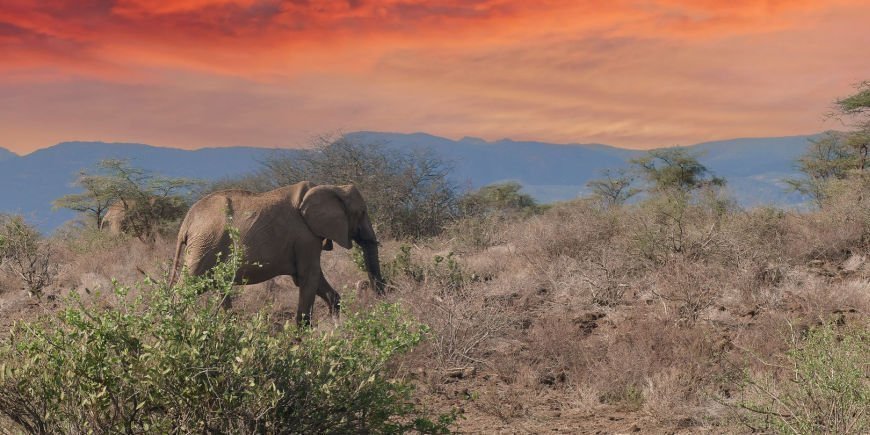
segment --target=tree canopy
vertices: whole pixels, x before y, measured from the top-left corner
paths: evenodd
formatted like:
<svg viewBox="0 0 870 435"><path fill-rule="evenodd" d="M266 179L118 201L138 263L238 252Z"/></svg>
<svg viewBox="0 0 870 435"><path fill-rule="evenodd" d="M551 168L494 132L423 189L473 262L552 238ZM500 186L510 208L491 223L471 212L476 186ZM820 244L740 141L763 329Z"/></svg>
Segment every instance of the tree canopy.
<svg viewBox="0 0 870 435"><path fill-rule="evenodd" d="M855 94L842 98L836 100L835 104L841 115L863 115L870 114L870 81L864 81L856 85L857 92Z"/></svg>
<svg viewBox="0 0 870 435"><path fill-rule="evenodd" d="M865 81L856 85L856 93L847 97L836 100L835 105L837 112L835 116L842 119L848 119L853 130L847 133L846 142L852 150L854 165L854 169L861 171L867 169L870 152L870 81Z"/></svg>
<svg viewBox="0 0 870 435"><path fill-rule="evenodd" d="M597 200L605 208L624 204L630 198L638 193L639 189L632 187L636 180L636 176L628 170L622 169L606 169L602 171L602 178L591 180L586 185L592 191L591 195L593 199Z"/></svg>
<svg viewBox="0 0 870 435"><path fill-rule="evenodd" d="M831 131L827 132L817 139L811 141L807 152L798 159L798 167L803 174L802 178L787 180L793 189L810 197L820 206L824 204L828 196L830 184L835 181L847 179L856 175L863 176L870 163L870 81L865 81L856 85L856 94L835 100L834 105L835 111L829 115L842 121L852 129L845 132Z"/></svg>
<svg viewBox="0 0 870 435"><path fill-rule="evenodd" d="M654 190L675 190L683 192L688 192L706 186L721 186L725 184L725 180L715 176L702 164L698 160L697 156L691 153L686 148L664 148L650 151L646 156L630 160L633 164L650 184L650 188Z"/></svg>
<svg viewBox="0 0 870 435"><path fill-rule="evenodd" d="M66 195L54 201L54 208L66 208L83 213L99 229L102 225L107 212L114 204L120 204L125 214L125 226L131 234L139 238L148 237L155 224L169 216L173 218L183 213L185 197L198 182L187 178L176 178L163 176L132 166L126 160L103 160L97 166L96 170L83 170L74 184L85 190L81 193Z"/></svg>
<svg viewBox="0 0 870 435"><path fill-rule="evenodd" d="M529 213L536 211L539 207L533 197L521 192L522 187L518 182L510 181L509 182L497 183L485 186L464 196L461 201L461 207L465 215L484 215L501 214L505 215Z"/></svg>

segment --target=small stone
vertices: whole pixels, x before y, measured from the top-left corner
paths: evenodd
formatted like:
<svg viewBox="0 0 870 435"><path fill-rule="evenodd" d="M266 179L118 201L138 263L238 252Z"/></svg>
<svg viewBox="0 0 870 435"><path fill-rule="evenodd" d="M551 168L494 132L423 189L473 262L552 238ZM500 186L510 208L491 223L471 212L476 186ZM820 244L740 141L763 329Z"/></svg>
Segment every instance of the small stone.
<svg viewBox="0 0 870 435"><path fill-rule="evenodd" d="M447 369L445 373L447 377L452 378L462 379L467 378L474 376L476 372L476 368L473 366L469 367L462 367Z"/></svg>

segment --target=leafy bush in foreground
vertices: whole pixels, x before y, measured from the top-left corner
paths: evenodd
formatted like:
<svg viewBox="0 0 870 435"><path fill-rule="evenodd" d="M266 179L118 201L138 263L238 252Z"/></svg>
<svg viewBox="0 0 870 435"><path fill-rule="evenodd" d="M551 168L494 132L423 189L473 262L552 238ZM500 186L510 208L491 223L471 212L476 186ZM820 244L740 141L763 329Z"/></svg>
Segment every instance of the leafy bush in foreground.
<svg viewBox="0 0 870 435"><path fill-rule="evenodd" d="M793 343L782 364L772 366L784 369L788 378L778 382L772 378L763 376L754 376L747 379L746 391L750 398L739 405L750 412L749 418L746 422L755 429L772 430L777 433L866 433L870 428L870 381L870 365L870 336L863 326L852 327L839 332L834 325L828 324L810 330L805 340Z"/></svg>
<svg viewBox="0 0 870 435"><path fill-rule="evenodd" d="M436 424L422 417L410 400L411 386L387 377L387 365L394 356L415 347L425 330L408 319L397 305L382 304L365 313L349 313L340 326L326 333L288 325L278 328L266 313L246 316L221 309L222 300L232 289L232 279L240 260L234 254L205 278L191 278L173 289L146 280L141 296L133 298L127 288L116 284L114 308L85 307L73 300L70 308L39 322L18 324L0 351L0 425L3 417L17 429L35 433L123 432L128 433L345 433L360 432L391 433L407 431L444 432L446 419Z"/></svg>

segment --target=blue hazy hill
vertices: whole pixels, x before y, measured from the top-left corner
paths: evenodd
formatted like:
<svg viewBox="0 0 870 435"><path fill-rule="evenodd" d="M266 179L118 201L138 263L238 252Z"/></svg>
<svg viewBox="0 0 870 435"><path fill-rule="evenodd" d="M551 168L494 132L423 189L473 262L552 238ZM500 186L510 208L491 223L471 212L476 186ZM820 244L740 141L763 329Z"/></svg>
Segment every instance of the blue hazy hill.
<svg viewBox="0 0 870 435"><path fill-rule="evenodd" d="M76 192L73 182L81 170L94 167L100 160L111 158L130 160L132 165L164 175L212 180L243 175L259 168L260 162L276 150L250 147L208 148L193 151L129 143L65 142L21 157L0 148L0 212L22 213L44 230L49 231L75 216L68 210L52 211L51 202L63 195ZM463 188L476 188L496 182L512 180L522 183L525 190L543 202L571 199L586 193L585 184L606 168L628 167L630 159L643 155L642 151L623 149L600 144L553 144L540 142L504 140L488 141L469 137L453 140L422 133L408 134L369 132L356 132L347 135L351 140L381 144L388 148L405 149L428 149L453 164L452 178ZM700 154L700 161L716 174L727 179L729 188L741 204L750 206L764 204L787 206L795 205L805 200L788 190L782 179L799 176L794 161L805 152L812 135L775 138L747 138L703 143L686 147Z"/></svg>
<svg viewBox="0 0 870 435"><path fill-rule="evenodd" d="M18 156L10 151L4 148L0 147L0 162L1 162L5 160L9 160L15 158L19 157Z"/></svg>
<svg viewBox="0 0 870 435"><path fill-rule="evenodd" d="M402 148L430 148L443 157L454 162L456 179L461 182L471 180L471 188L497 182L511 180L521 182L527 191L543 202L568 199L587 193L585 183L600 176L601 169L628 167L630 159L641 156L646 152L619 148L598 144L570 144L560 145L537 142L520 142L507 139L489 142L474 138L466 138L456 141L421 133L409 134L360 132L347 135L353 139ZM699 160L716 174L726 178L732 192L742 205L794 205L804 200L797 195L789 192L782 179L800 176L794 164L796 159L806 151L810 139L817 135L773 138L747 138L701 143L687 148L700 155Z"/></svg>

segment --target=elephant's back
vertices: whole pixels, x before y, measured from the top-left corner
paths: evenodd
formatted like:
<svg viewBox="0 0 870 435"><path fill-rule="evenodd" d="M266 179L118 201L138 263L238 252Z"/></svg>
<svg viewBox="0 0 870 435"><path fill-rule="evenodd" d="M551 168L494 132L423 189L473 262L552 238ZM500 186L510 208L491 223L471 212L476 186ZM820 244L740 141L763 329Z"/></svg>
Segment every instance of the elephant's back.
<svg viewBox="0 0 870 435"><path fill-rule="evenodd" d="M203 249L216 243L220 238L226 226L226 211L227 197L221 192L216 192L203 197L191 206L182 222L179 234L179 243L186 241L189 250L191 247Z"/></svg>
<svg viewBox="0 0 870 435"><path fill-rule="evenodd" d="M287 219L298 213L290 202L271 192L258 193L242 190L227 190L212 193L197 201L190 209L183 225L190 233L223 232L230 223L227 218L231 217L233 226L239 230L243 238L248 234L261 231L265 228L274 226L275 220Z"/></svg>

